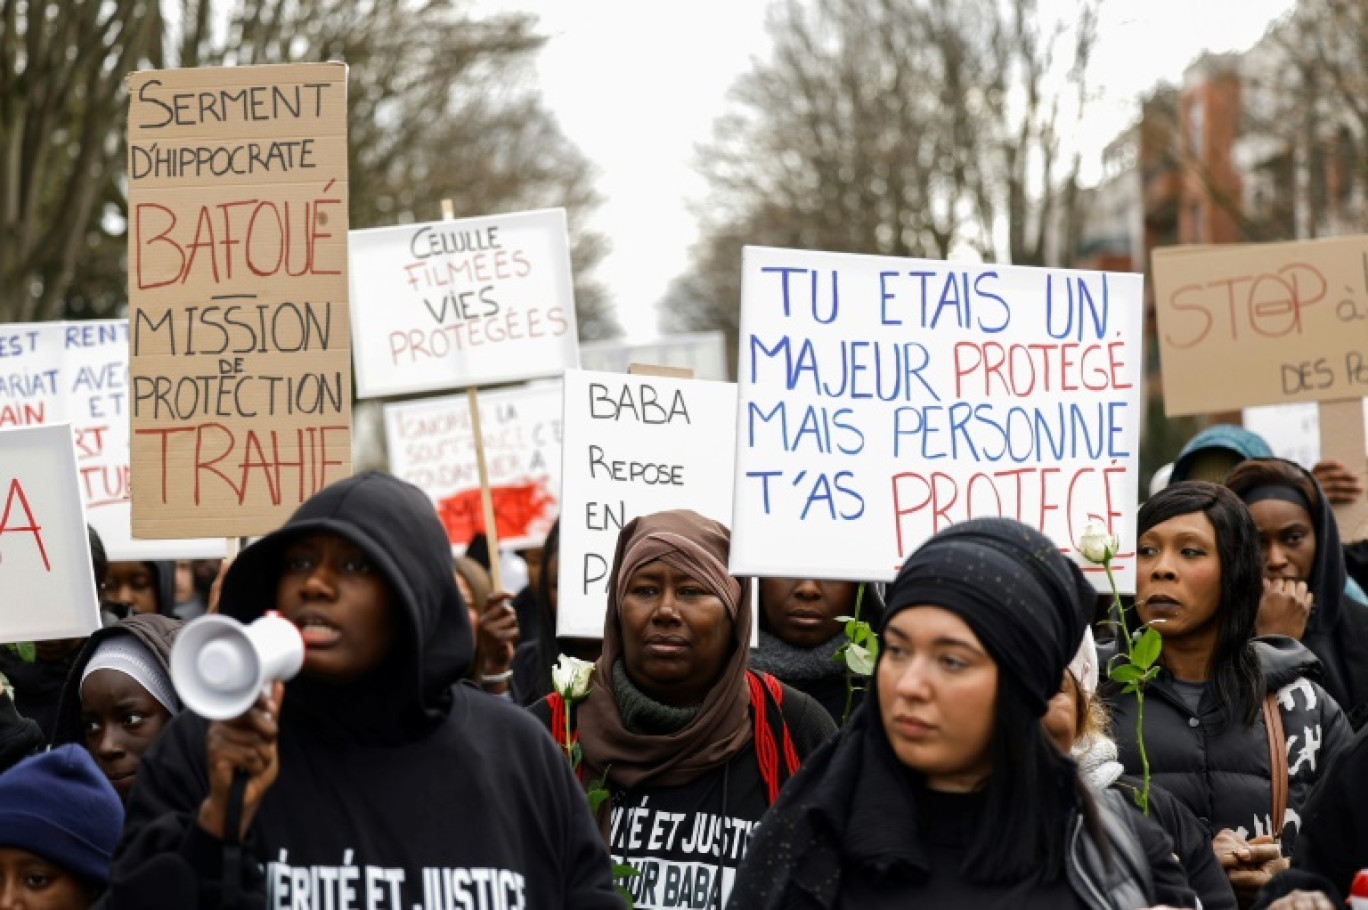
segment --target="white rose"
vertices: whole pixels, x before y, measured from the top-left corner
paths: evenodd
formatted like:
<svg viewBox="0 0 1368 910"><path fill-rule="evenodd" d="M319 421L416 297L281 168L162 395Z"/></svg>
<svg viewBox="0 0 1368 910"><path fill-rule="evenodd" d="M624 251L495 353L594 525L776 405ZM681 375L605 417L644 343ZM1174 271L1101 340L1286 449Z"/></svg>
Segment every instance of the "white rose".
<svg viewBox="0 0 1368 910"><path fill-rule="evenodd" d="M591 676L595 668L595 664L561 654L552 670L553 684L556 691L567 701L579 701L587 697L591 688Z"/></svg>
<svg viewBox="0 0 1368 910"><path fill-rule="evenodd" d="M1111 535L1103 523L1093 520L1085 527L1081 537L1076 544L1076 549L1088 561L1095 564L1104 564L1110 561L1119 550L1119 540L1115 535Z"/></svg>

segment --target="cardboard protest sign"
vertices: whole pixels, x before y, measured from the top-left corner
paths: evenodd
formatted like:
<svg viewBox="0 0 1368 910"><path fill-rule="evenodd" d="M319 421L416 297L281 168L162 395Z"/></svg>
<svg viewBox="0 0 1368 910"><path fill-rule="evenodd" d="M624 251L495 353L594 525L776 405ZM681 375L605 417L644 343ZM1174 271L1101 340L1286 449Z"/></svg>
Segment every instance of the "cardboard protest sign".
<svg viewBox="0 0 1368 910"><path fill-rule="evenodd" d="M8 324L0 332L0 428L65 422L71 424L76 450L78 474L89 523L97 530L110 560L133 560L222 557L224 550L223 538L195 539L134 540L131 535L128 405L128 325L126 320Z"/></svg>
<svg viewBox="0 0 1368 910"><path fill-rule="evenodd" d="M138 72L129 76L129 244L133 530L135 537L248 536L272 530L312 493L351 473L351 389L347 271L346 67L339 63Z"/></svg>
<svg viewBox="0 0 1368 910"><path fill-rule="evenodd" d="M499 544L513 548L540 546L560 511L562 383L554 383L483 393L478 400ZM384 416L391 473L420 487L431 497L453 545L464 549L475 533L484 531L476 454L468 398L464 394L385 405Z"/></svg>
<svg viewBox="0 0 1368 910"><path fill-rule="evenodd" d="M351 234L353 322L358 394L364 398L460 388L553 376L578 365L577 333L565 212L558 209L355 231Z"/></svg>
<svg viewBox="0 0 1368 910"><path fill-rule="evenodd" d="M1142 295L1141 276L754 248L745 248L743 271L735 496L731 566L733 574L889 581L908 554L936 531L969 517L1005 516L1041 529L1068 554L1090 518L1104 521L1123 541L1114 569L1124 590L1133 588L1134 523L1138 490Z"/></svg>
<svg viewBox="0 0 1368 910"><path fill-rule="evenodd" d="M564 379L564 435L559 562L558 635L594 638L602 636L608 578L620 528L635 517L663 510L686 507L729 526L732 500L732 457L736 419L736 386L728 383L571 370Z"/></svg>
<svg viewBox="0 0 1368 910"><path fill-rule="evenodd" d="M649 341L631 342L613 340L581 343L580 348L580 367L586 370L606 372L625 372L633 364L647 364L655 366L688 369L694 379L724 381L729 379L724 333L714 331L666 336Z"/></svg>
<svg viewBox="0 0 1368 910"><path fill-rule="evenodd" d="M65 423L0 430L0 589L0 643L86 637L101 626L71 428Z"/></svg>
<svg viewBox="0 0 1368 910"><path fill-rule="evenodd" d="M1361 398L1368 390L1368 237L1345 237L1291 243L1230 245L1190 251L1182 247L1159 249L1154 252L1155 303L1163 368L1165 408L1169 415L1217 413L1254 405Z"/></svg>

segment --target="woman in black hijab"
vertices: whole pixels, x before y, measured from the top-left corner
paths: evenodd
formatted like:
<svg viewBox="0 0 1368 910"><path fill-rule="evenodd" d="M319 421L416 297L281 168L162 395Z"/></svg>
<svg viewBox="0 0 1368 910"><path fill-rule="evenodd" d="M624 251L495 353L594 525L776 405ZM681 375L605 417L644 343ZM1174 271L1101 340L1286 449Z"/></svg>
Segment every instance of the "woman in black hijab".
<svg viewBox="0 0 1368 910"><path fill-rule="evenodd" d="M1345 594L1346 568L1335 516L1325 495L1311 473L1292 462L1273 458L1248 460L1235 467L1224 484L1246 503L1258 527L1264 570L1264 592L1255 626L1258 635L1281 634L1300 640L1321 662L1319 683L1336 699L1354 730L1363 726L1368 717L1368 664L1361 659L1368 650L1368 607Z"/></svg>
<svg viewBox="0 0 1368 910"><path fill-rule="evenodd" d="M1039 722L1081 640L1095 594L1083 575L1047 538L1024 525L1005 519L975 519L942 531L910 556L887 593L880 657L866 701L837 739L809 759L761 823L738 878L732 906L770 908L888 907L1139 908L1162 902L1191 908L1193 896L1162 832L1117 804L1109 794L1095 798L1080 784L1073 761L1055 750Z"/></svg>

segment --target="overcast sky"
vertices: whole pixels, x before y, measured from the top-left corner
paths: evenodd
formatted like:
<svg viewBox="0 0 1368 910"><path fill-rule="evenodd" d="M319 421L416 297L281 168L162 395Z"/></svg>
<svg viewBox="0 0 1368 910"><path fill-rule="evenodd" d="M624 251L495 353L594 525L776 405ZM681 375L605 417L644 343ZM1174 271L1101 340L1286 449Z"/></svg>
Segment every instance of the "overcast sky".
<svg viewBox="0 0 1368 910"><path fill-rule="evenodd" d="M735 78L768 52L764 23L767 0L691 0L687 4L625 0L489 0L501 7L537 12L550 39L538 63L542 92L570 138L598 165L604 202L595 224L610 240L613 248L598 272L616 303L619 318L630 339L657 335L658 304L672 278L684 269L697 230L688 203L701 198L705 188L692 169L696 144L707 139ZM1096 153L1137 115L1137 97L1159 81L1179 83L1184 67L1204 50L1220 52L1245 49L1262 35L1270 21L1290 8L1291 0L1110 0L1104 3L1093 78L1103 93L1086 118L1083 142ZM1068 13L1075 0L1042 0L1042 5Z"/></svg>

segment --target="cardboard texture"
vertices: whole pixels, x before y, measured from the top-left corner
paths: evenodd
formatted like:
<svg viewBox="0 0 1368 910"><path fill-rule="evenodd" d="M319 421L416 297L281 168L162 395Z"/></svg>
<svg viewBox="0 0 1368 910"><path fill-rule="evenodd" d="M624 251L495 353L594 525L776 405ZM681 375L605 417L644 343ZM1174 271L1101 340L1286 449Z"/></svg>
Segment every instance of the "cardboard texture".
<svg viewBox="0 0 1368 910"><path fill-rule="evenodd" d="M1319 424L1322 460L1339 460L1356 472L1361 482L1368 479L1368 458L1365 454L1365 426L1364 403L1360 398L1319 404ZM1348 505L1336 505L1334 509L1342 540L1347 543L1368 539L1368 498L1360 497L1355 503Z"/></svg>
<svg viewBox="0 0 1368 910"><path fill-rule="evenodd" d="M58 424L0 430L0 566L0 643L8 643L86 637L101 626L72 431L69 424Z"/></svg>
<svg viewBox="0 0 1368 910"><path fill-rule="evenodd" d="M556 209L355 231L351 233L353 323L358 396L365 398L448 390L557 376L579 364L574 298L565 211Z"/></svg>
<svg viewBox="0 0 1368 910"><path fill-rule="evenodd" d="M732 458L736 420L736 386L730 383L570 370L564 378L564 421L557 635L594 638L602 637L608 578L620 528L635 517L667 509L688 508L730 526L732 494Z"/></svg>
<svg viewBox="0 0 1368 910"><path fill-rule="evenodd" d="M1165 409L1170 416L1237 410L1245 406L1359 398L1368 390L1368 237L1359 236L1277 244L1248 244L1190 249L1178 246L1154 251L1155 300L1164 379Z"/></svg>
<svg viewBox="0 0 1368 910"><path fill-rule="evenodd" d="M1005 516L1038 528L1076 559L1099 587L1108 585L1099 567L1084 564L1072 547L1089 520L1101 520L1122 540L1113 568L1121 591L1133 590L1141 390L1143 279L1138 275L1045 269L746 247L743 262L735 496L731 569L737 575L890 581L908 554L938 530L971 517Z"/></svg>
<svg viewBox="0 0 1368 910"><path fill-rule="evenodd" d="M351 362L348 295L348 184L346 158L346 66L340 63L136 72L129 76L129 198L130 401L132 429L133 534L140 538L253 536L275 529L310 494L351 473Z"/></svg>

